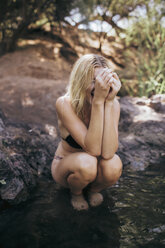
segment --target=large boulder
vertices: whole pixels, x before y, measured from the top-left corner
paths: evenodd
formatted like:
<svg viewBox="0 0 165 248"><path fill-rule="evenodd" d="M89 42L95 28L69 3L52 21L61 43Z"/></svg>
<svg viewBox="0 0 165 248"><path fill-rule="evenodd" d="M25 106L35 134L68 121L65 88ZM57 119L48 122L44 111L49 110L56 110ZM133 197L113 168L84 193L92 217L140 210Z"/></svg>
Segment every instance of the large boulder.
<svg viewBox="0 0 165 248"><path fill-rule="evenodd" d="M146 98L124 97L120 99L121 108L121 112L119 128L119 148L118 152L122 160L124 165L129 167L134 170L143 170L147 167L151 165L155 165L155 167L161 164L165 163L165 154L164 150L165 144L165 106L165 99L163 95L159 95L151 98L151 99Z"/></svg>
<svg viewBox="0 0 165 248"><path fill-rule="evenodd" d="M38 178L44 176L47 178L51 178L50 168L55 149L57 146L58 138L54 138L50 135L40 126L34 125L28 125L24 123L15 123L6 119L4 115L1 110L0 115L0 197L1 201L6 201L11 204L17 204L28 199L30 195L31 191L36 185Z"/></svg>

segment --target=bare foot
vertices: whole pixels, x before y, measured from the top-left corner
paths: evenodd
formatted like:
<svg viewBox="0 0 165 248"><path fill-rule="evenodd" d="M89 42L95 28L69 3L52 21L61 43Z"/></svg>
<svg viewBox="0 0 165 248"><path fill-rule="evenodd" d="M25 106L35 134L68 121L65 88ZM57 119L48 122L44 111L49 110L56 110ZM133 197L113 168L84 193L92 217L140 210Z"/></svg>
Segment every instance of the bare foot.
<svg viewBox="0 0 165 248"><path fill-rule="evenodd" d="M80 195L76 195L72 194L71 197L71 203L74 209L79 210L77 211L84 210L88 210L89 207L87 201L85 200L83 195L82 194Z"/></svg>
<svg viewBox="0 0 165 248"><path fill-rule="evenodd" d="M88 192L88 197L90 205L93 207L99 206L103 201L103 195L101 193L93 192Z"/></svg>

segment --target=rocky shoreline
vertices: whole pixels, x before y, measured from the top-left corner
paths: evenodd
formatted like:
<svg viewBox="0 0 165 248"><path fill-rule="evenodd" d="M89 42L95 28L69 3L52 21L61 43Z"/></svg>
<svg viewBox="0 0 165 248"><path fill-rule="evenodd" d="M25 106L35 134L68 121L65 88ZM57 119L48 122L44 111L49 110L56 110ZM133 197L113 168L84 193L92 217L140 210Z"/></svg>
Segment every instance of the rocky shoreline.
<svg viewBox="0 0 165 248"><path fill-rule="evenodd" d="M29 124L22 122L17 122L6 118L2 111L0 113L0 206L2 206L6 203L12 205L18 204L30 198L31 192L36 186L38 181L42 176L48 180L52 180L50 171L50 167L59 139L59 135L56 137L50 135L41 125L33 124ZM158 95L150 99L144 98L122 97L120 98L121 110L121 114L119 128L119 146L118 153L122 160L125 167L134 170L144 170L149 166L153 165L155 168L162 166L165 162L165 154L164 150L165 142L165 97L162 95Z"/></svg>

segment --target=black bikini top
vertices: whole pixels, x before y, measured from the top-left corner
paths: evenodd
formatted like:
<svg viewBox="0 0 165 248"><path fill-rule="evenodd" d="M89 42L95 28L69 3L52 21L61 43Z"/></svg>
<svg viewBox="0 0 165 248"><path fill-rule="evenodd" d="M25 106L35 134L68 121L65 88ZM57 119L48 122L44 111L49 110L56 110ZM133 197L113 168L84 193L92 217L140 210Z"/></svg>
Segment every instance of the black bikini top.
<svg viewBox="0 0 165 248"><path fill-rule="evenodd" d="M71 147L79 149L82 149L82 147L73 139L71 135L68 135L65 139L63 138Z"/></svg>

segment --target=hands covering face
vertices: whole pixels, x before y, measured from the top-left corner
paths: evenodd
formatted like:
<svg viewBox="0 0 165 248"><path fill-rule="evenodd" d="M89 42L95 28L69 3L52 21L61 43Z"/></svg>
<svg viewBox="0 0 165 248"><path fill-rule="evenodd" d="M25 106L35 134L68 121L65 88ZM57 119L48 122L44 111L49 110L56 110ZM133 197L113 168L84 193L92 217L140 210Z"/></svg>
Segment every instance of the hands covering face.
<svg viewBox="0 0 165 248"><path fill-rule="evenodd" d="M110 79L108 83L109 83L110 87L109 93L108 94L106 98L106 101L110 101L113 100L119 91L121 87L121 83L119 78L117 74L115 72L111 72L109 76Z"/></svg>
<svg viewBox="0 0 165 248"><path fill-rule="evenodd" d="M111 101L114 99L121 87L121 83L119 78L117 74L113 72L112 71L111 69L107 68L96 68L95 71L95 92L94 97L98 99L101 99L105 101Z"/></svg>

